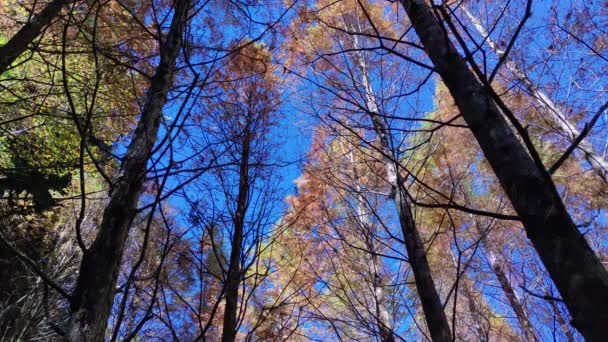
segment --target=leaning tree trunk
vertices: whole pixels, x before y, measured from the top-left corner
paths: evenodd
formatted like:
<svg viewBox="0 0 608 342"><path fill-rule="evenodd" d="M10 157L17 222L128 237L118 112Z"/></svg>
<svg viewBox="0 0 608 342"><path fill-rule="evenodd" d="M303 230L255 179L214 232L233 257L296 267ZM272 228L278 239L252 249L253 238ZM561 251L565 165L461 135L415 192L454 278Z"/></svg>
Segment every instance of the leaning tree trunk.
<svg viewBox="0 0 608 342"><path fill-rule="evenodd" d="M39 36L43 29L49 25L55 17L57 17L63 6L71 2L71 0L53 0L38 14L36 15L28 22L4 45L0 49L0 74L2 74L15 60L18 57L28 49L36 37Z"/></svg>
<svg viewBox="0 0 608 342"><path fill-rule="evenodd" d="M395 160L391 156L390 134L380 115L379 111L367 71L367 66L361 55L356 62L361 72L361 81L365 94L366 107L376 133L380 139L383 161L386 171L387 179L392 188L392 198L396 207L410 265L414 275L417 290L422 306L429 332L433 341L452 341L450 327L435 285L427 258L426 251L413 217L407 191ZM354 41L355 49L359 47L356 35Z"/></svg>
<svg viewBox="0 0 608 342"><path fill-rule="evenodd" d="M248 121L245 128L239 168L239 184L235 215L233 220L234 228L234 233L231 245L231 252L227 278L225 284L225 297L226 301L223 324L222 342L234 342L236 338L238 322L237 323L238 301L239 297L238 290L241 278L241 253L243 241L243 234L248 203L249 190L250 186L249 179L249 166L250 146L253 135L250 129L250 122Z"/></svg>
<svg viewBox="0 0 608 342"><path fill-rule="evenodd" d="M84 251L75 288L70 305L71 315L69 323L68 340L73 341L100 342L104 340L105 330L112 305L121 261L130 226L136 214L137 205L151 152L156 141L164 104L173 79L174 70L182 41L182 35L187 22L188 11L192 0L175 1L175 9L169 32L160 49L160 61L149 87L139 123L121 164L117 180L112 188L109 201L105 209L99 231L90 248Z"/></svg>
<svg viewBox="0 0 608 342"><path fill-rule="evenodd" d="M537 251L573 317L572 324L589 340L601 340L608 336L608 297L608 274L568 213L548 173L538 165L527 152L506 121L489 91L475 76L450 40L424 0L401 0L413 26L434 66L448 88L469 127L474 135L523 224L528 237Z"/></svg>
<svg viewBox="0 0 608 342"><path fill-rule="evenodd" d="M505 64L518 81L520 81L534 98L540 107L540 112L543 116L551 121L561 133L567 137L570 142L574 142L581 132L568 120L563 112L550 98L547 94L540 89L516 63L509 59L492 39L480 21L474 16L463 6L460 7L481 36L491 49L497 54L499 58L506 58ZM604 182L608 183L608 162L600 153L596 152L592 144L588 140L584 139L579 143L578 147L583 153L585 159L592 168Z"/></svg>
<svg viewBox="0 0 608 342"><path fill-rule="evenodd" d="M407 251L408 259L414 275L417 290L422 306L430 334L433 341L451 341L452 339L449 325L438 293L434 282L429 264L427 259L425 247L415 224L408 198L407 192L403 184L404 181L400 175L394 162L386 157L385 164L388 179L393 189L394 195L393 199L396 206L400 224ZM381 122L380 116L375 115L374 121ZM384 132L384 128L380 129L376 128L377 131Z"/></svg>

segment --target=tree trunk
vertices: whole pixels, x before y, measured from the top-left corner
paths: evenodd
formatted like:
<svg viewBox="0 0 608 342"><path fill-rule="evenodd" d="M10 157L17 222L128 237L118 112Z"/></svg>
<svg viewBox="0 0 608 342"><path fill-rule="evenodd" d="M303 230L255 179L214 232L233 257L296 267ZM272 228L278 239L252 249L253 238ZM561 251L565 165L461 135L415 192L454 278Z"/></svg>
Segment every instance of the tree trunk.
<svg viewBox="0 0 608 342"><path fill-rule="evenodd" d="M36 15L27 23L4 45L0 49L0 74L2 74L15 60L18 57L28 49L33 41L41 32L44 28L48 26L55 17L57 17L63 6L71 2L71 0L54 0L49 3L46 6L40 13Z"/></svg>
<svg viewBox="0 0 608 342"><path fill-rule="evenodd" d="M250 146L252 135L250 131L250 123L248 120L243 137L243 141L239 171L239 186L237 198L237 206L234 219L234 234L231 246L231 250L230 261L225 286L225 295L226 303L224 315L222 338L222 342L232 342L236 340L237 326L238 299L239 297L238 290L241 278L241 255L245 217L247 211L249 190L250 186L249 181L249 164Z"/></svg>
<svg viewBox="0 0 608 342"><path fill-rule="evenodd" d="M475 221L474 225L479 236L483 237L482 244L486 252L492 271L495 275L503 292L516 316L518 322L523 332L526 341L539 341L538 337L528 317L525 307L515 292L509 279L503 268L503 265L506 261L501 252L496 246L485 234L481 227Z"/></svg>
<svg viewBox="0 0 608 342"><path fill-rule="evenodd" d="M363 60L360 56L358 62L362 78L362 83L365 93L367 110L377 135L380 139L387 179L391 186L393 193L392 198L396 207L410 265L414 275L417 291L421 302L427 325L433 341L452 341L450 328L440 298L433 280L431 270L426 255L426 250L415 224L407 194L402 178L399 173L394 158L388 158L392 155L389 137L389 131L379 115L379 111L367 72L367 68ZM357 44L355 35L355 49Z"/></svg>
<svg viewBox="0 0 608 342"><path fill-rule="evenodd" d="M548 118L562 134L566 136L571 143L580 135L580 131L566 117L562 110L550 99L548 95L535 85L525 72L521 69L511 60L507 57L505 64L518 81L520 81L534 98L540 107L544 118ZM578 148L583 152L585 159L591 167L600 177L604 182L608 183L608 162L601 154L596 152L592 144L588 140L584 139L579 143ZM504 53L492 39L479 20L468 11L465 6L461 6L462 10L491 49L497 54L499 58L503 58Z"/></svg>
<svg viewBox="0 0 608 342"><path fill-rule="evenodd" d="M565 321L561 312L557 307L554 301L549 301L557 321L559 325L564 333L566 337L568 342L574 342L575 340L570 328Z"/></svg>
<svg viewBox="0 0 608 342"><path fill-rule="evenodd" d="M489 327L484 326L479 310L477 307L471 286L466 276L462 281L462 285L463 293L466 298L468 308L471 313L472 317L478 336L478 341L482 341L484 342L489 341Z"/></svg>
<svg viewBox="0 0 608 342"><path fill-rule="evenodd" d="M520 301L511 284L503 268L502 263L498 258L502 259L499 253L495 255L493 248L488 246L487 241L484 244L492 270L496 277L510 305L516 316L518 322L523 332L526 341L538 341L536 334L529 320L524 306Z"/></svg>
<svg viewBox="0 0 608 342"><path fill-rule="evenodd" d="M378 256L372 233L376 230L369 218L371 214L366 207L366 201L363 196L361 187L359 181L359 176L356 168L354 155L351 150L350 155L350 161L353 168L353 178L355 182L354 187L355 187L357 202L357 222L362 231L366 247L369 252L367 254L367 263L371 274L372 272L372 286L374 305L374 318L381 342L394 342L395 339L389 313L385 302L386 298L381 273L381 262L378 258Z"/></svg>
<svg viewBox="0 0 608 342"><path fill-rule="evenodd" d="M172 83L176 60L180 52L183 32L187 22L188 11L192 0L176 1L172 23L165 42L161 46L160 61L147 93L145 102L137 128L121 164L117 180L112 188L109 201L105 209L99 231L91 247L84 252L70 307L71 312L68 335L70 341L83 341L102 342L104 338L107 322L114 299L116 284L125 243L132 221L135 217L138 201L151 152L156 141L162 113L169 89Z"/></svg>
<svg viewBox="0 0 608 342"><path fill-rule="evenodd" d="M450 40L424 0L402 0L403 5L435 68L450 91L465 120L478 142L518 215L520 216L528 237L537 251L566 304L573 318L572 324L590 341L601 340L608 335L608 305L608 274L570 217L548 173L536 164L520 142L502 115L488 90L475 76Z"/></svg>

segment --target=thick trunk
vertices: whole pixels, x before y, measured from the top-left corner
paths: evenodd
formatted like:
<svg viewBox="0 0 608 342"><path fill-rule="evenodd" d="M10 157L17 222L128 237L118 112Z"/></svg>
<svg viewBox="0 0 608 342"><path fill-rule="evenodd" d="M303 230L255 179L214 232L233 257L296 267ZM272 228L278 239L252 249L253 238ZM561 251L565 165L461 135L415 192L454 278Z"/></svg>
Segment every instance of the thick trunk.
<svg viewBox="0 0 608 342"><path fill-rule="evenodd" d="M511 60L507 57L505 64L518 81L520 81L534 98L538 104L543 117L549 119L563 135L567 137L571 143L580 135L580 131L566 117L562 110L551 100L549 96L533 83L526 73ZM604 157L599 153L597 153L591 143L584 138L578 145L579 149L583 152L585 159L591 167L600 177L604 182L608 182L608 163ZM504 58L504 53L492 39L479 20L468 11L463 5L462 9L480 35L484 38L489 47L497 54L499 58Z"/></svg>
<svg viewBox="0 0 608 342"><path fill-rule="evenodd" d="M63 6L71 2L71 0L54 0L49 3L46 6L40 13L36 15L27 23L4 45L0 49L0 74L2 74L15 60L18 57L28 49L33 41L42 31L46 27L50 24L55 17L57 17Z"/></svg>
<svg viewBox="0 0 608 342"><path fill-rule="evenodd" d="M608 335L608 305L608 274L570 217L551 179L545 170L541 170L524 148L502 115L488 90L474 75L449 39L424 0L402 0L403 5L435 68L450 91L465 120L476 138L515 210L521 218L528 237L537 251L566 304L573 318L572 324L589 340L600 340Z"/></svg>
<svg viewBox="0 0 608 342"><path fill-rule="evenodd" d="M389 132L380 115L367 73L367 69L364 61L361 58L358 62L362 73L362 84L364 88L366 100L366 106L375 130L380 139L388 181L392 187L394 203L396 207L410 265L414 275L417 290L422 306L429 332L433 341L452 341L450 328L439 296L433 280L431 270L426 255L426 250L415 224L407 194L402 178L399 173L395 161L388 157L392 155L389 137Z"/></svg>
<svg viewBox="0 0 608 342"><path fill-rule="evenodd" d="M231 247L230 261L225 286L225 296L226 302L224 316L222 338L222 342L233 342L236 338L237 328L238 299L239 297L238 290L241 278L241 255L245 217L247 210L247 202L249 191L249 168L250 140L252 136L248 125L244 133L239 172L239 186L237 198L237 206L234 219L234 234Z"/></svg>
<svg viewBox="0 0 608 342"><path fill-rule="evenodd" d="M175 11L166 41L162 44L160 61L147 93L146 99L139 123L121 165L117 180L110 193L110 199L105 209L99 231L91 247L83 253L83 257L71 302L71 315L68 334L69 341L85 341L100 342L104 340L105 330L115 294L115 288L123 252L131 223L134 218L147 164L157 137L163 107L166 101L167 94L172 83L176 60L179 55L183 32L186 25L190 0L176 1Z"/></svg>

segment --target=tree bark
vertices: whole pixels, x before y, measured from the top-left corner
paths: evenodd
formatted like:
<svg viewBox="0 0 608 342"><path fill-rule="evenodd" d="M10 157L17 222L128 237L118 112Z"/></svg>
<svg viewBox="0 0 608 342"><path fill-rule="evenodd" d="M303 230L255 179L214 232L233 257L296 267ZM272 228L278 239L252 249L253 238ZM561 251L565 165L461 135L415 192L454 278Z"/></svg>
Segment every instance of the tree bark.
<svg viewBox="0 0 608 342"><path fill-rule="evenodd" d="M237 321L238 301L239 296L238 291L241 279L241 254L243 239L243 234L248 203L249 190L250 186L249 181L249 167L250 145L252 137L249 118L248 117L243 137L243 141L239 171L239 186L237 198L237 205L234 220L234 229L229 266L225 286L225 296L226 302L223 325L222 338L222 342L235 342L238 323Z"/></svg>
<svg viewBox="0 0 608 342"><path fill-rule="evenodd" d="M426 251L413 217L406 189L394 158L388 158L392 155L389 138L389 130L382 120L369 79L364 60L360 57L358 62L361 73L362 83L365 92L366 106L375 131L380 139L387 179L392 188L392 198L396 207L410 265L414 275L417 290L422 306L429 332L433 341L451 341L452 337L449 324L433 279L430 267L426 255Z"/></svg>
<svg viewBox="0 0 608 342"><path fill-rule="evenodd" d="M507 57L505 64L518 81L520 81L537 102L541 109L541 114L550 120L562 134L566 136L572 144L581 133L566 117L562 110L552 101L548 95L539 88L517 64ZM583 153L585 159L590 166L604 182L608 183L608 163L602 154L596 152L592 144L588 140L584 139L579 143L578 147ZM460 7L478 32L484 39L490 48L496 53L499 58L505 58L504 53L492 39L489 34L479 20L469 12L464 5Z"/></svg>
<svg viewBox="0 0 608 342"><path fill-rule="evenodd" d="M572 324L590 341L602 340L608 333L608 305L608 274L569 215L548 173L537 165L524 148L502 115L490 92L475 76L450 40L424 0L401 0L412 24L435 68L450 91L466 122L474 135L523 224L528 236L557 287L573 318Z"/></svg>
<svg viewBox="0 0 608 342"><path fill-rule="evenodd" d="M54 0L49 3L46 6L40 13L36 15L27 23L4 45L0 49L0 74L4 73L9 66L14 62L16 58L26 51L35 38L39 36L43 29L49 25L55 17L57 17L63 6L71 2L71 0Z"/></svg>
<svg viewBox="0 0 608 342"><path fill-rule="evenodd" d="M76 342L102 342L104 338L107 322L114 299L115 289L124 248L132 221L136 215L137 205L152 149L156 141L164 104L173 80L174 71L182 40L182 35L187 22L188 10L191 5L191 0L175 1L175 9L169 32L160 49L160 61L147 93L140 120L124 157L115 183L110 193L110 199L105 209L99 231L90 248L84 251L75 288L70 305L71 315L69 323L68 340Z"/></svg>

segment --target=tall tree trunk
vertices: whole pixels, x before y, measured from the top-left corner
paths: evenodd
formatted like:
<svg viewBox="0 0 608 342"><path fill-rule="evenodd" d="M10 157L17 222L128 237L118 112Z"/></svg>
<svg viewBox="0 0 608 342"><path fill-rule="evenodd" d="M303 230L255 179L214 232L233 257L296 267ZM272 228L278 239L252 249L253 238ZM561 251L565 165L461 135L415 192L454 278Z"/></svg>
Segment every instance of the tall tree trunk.
<svg viewBox="0 0 608 342"><path fill-rule="evenodd" d="M557 321L559 325L564 333L566 337L568 342L574 342L575 340L570 328L565 321L561 312L557 307L557 306L554 301L549 301Z"/></svg>
<svg viewBox="0 0 608 342"><path fill-rule="evenodd" d="M480 311L477 307L469 279L466 273L458 274L460 272L458 262L456 257L450 247L451 246L442 246L439 248L444 248L450 251L450 255L453 263L454 268L457 272L457 276L460 276L459 283L462 289L464 295L467 301L467 305L474 323L478 336L478 340L484 342L489 340L489 332L490 326L486 327L484 325L480 313ZM454 290L458 292L458 287Z"/></svg>
<svg viewBox="0 0 608 342"><path fill-rule="evenodd" d="M523 332L526 341L539 341L538 337L528 317L525 307L517 295L503 267L503 265L506 261L501 252L496 246L488 237L483 237L482 243L487 255L492 271L496 277L503 292L516 316L518 322ZM479 236L485 236L485 233L475 221L474 225Z"/></svg>
<svg viewBox="0 0 608 342"><path fill-rule="evenodd" d="M450 91L467 124L476 138L515 210L521 218L528 236L556 285L573 318L572 324L590 341L601 340L608 335L608 299L608 274L569 215L548 173L537 165L517 138L500 111L491 94L469 69L466 62L452 43L424 0L402 0L403 5L435 68Z"/></svg>
<svg viewBox="0 0 608 342"><path fill-rule="evenodd" d="M363 58L359 56L357 61L361 74L361 82L364 88L367 109L375 131L380 139L384 165L386 170L387 179L392 188L392 198L396 207L410 265L414 275L417 290L422 306L429 332L433 341L451 341L452 337L448 321L435 285L427 258L424 244L416 227L404 182L398 170L398 166L391 152L390 133L380 115L379 111L367 71L367 67ZM358 44L355 35L354 41L355 49Z"/></svg>
<svg viewBox="0 0 608 342"><path fill-rule="evenodd" d="M357 222L362 232L367 250L368 267L372 274L372 286L374 305L374 318L381 342L394 342L395 339L389 313L386 303L386 296L381 274L381 262L378 258L378 253L373 236L375 229L369 218L371 214L366 207L367 202L364 198L362 192L363 190L359 182L359 176L356 168L354 155L351 150L350 155L350 161L353 168L353 176L357 200Z"/></svg>
<svg viewBox="0 0 608 342"><path fill-rule="evenodd" d="M2 74L15 60L18 57L28 49L33 41L42 31L46 27L50 24L55 17L57 17L63 6L71 2L71 0L54 0L47 4L45 8L36 15L28 22L4 45L0 49L0 74Z"/></svg>
<svg viewBox="0 0 608 342"><path fill-rule="evenodd" d="M169 32L160 49L160 61L147 92L146 99L138 125L120 167L119 177L112 188L109 201L105 209L99 231L90 248L83 252L83 257L71 302L71 317L69 323L68 337L70 341L86 341L99 342L103 341L107 322L113 302L120 265L130 226L136 214L137 205L151 152L156 141L163 108L172 83L176 60L180 52L183 31L187 23L188 10L191 5L191 0L175 1L175 9Z"/></svg>
<svg viewBox="0 0 608 342"><path fill-rule="evenodd" d="M526 341L539 341L529 319L524 306L519 299L512 286L502 265L503 259L500 253L493 253L495 252L486 241L484 244L492 270L496 277L503 292L507 298L508 302L515 314L518 322L523 332Z"/></svg>
<svg viewBox="0 0 608 342"><path fill-rule="evenodd" d="M243 137L243 141L239 171L239 186L237 198L237 205L233 223L234 225L233 239L231 245L231 252L229 266L225 286L225 295L226 303L224 315L222 338L222 342L232 342L236 340L237 326L238 300L239 296L238 291L241 279L241 255L245 217L247 212L249 191L250 186L249 181L249 166L250 146L252 135L250 131L250 122L247 121Z"/></svg>
<svg viewBox="0 0 608 342"><path fill-rule="evenodd" d="M468 279L464 278L462 281L462 285L463 293L466 298L468 308L471 313L473 321L475 324L475 328L477 332L479 341L489 341L489 327L484 326L479 310L477 307L472 289Z"/></svg>
<svg viewBox="0 0 608 342"><path fill-rule="evenodd" d="M375 320L381 342L394 342L395 339L388 309L386 303L386 294L384 290L385 286L382 280L380 269L380 263L378 259L375 244L369 235L365 238L367 247L371 253L369 262L373 274L372 285L375 315ZM365 227L371 229L370 225Z"/></svg>
<svg viewBox="0 0 608 342"><path fill-rule="evenodd" d="M564 113L550 98L547 94L540 89L516 63L511 60L506 56L505 65L515 77L519 81L523 84L539 105L544 118L549 119L563 135L567 137L570 142L574 142L576 138L580 135L580 131L566 117ZM585 159L591 167L600 177L604 182L608 183L608 163L602 154L596 152L592 144L588 140L584 139L578 145L579 149L583 152ZM497 54L499 58L505 58L504 53L492 39L480 21L463 5L461 8L465 14L490 48Z"/></svg>
<svg viewBox="0 0 608 342"><path fill-rule="evenodd" d="M394 202L396 206L400 224L407 251L408 259L414 275L417 291L420 298L426 321L433 341L452 341L450 327L434 282L429 264L427 259L425 247L417 230L408 199L406 190L403 184L404 181L398 172L394 162L386 160L385 165L387 172L387 176L393 188L394 194ZM380 122L380 118L376 116L375 120Z"/></svg>

